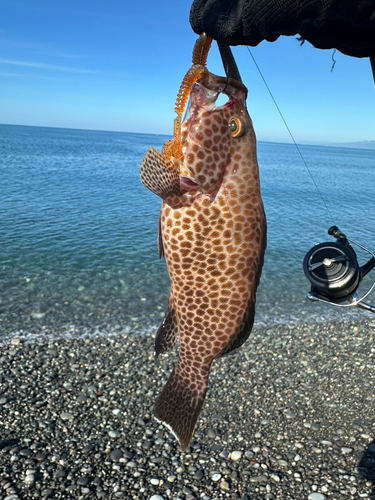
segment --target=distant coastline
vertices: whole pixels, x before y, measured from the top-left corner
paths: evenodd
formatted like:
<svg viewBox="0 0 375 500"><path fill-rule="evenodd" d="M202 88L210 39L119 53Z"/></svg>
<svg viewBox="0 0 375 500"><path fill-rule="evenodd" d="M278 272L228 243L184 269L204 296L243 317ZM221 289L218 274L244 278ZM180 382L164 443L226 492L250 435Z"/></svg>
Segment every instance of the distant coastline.
<svg viewBox="0 0 375 500"><path fill-rule="evenodd" d="M337 147L357 148L358 149L375 149L375 140L366 140L364 141L351 142L341 143L335 143L329 144L330 146Z"/></svg>

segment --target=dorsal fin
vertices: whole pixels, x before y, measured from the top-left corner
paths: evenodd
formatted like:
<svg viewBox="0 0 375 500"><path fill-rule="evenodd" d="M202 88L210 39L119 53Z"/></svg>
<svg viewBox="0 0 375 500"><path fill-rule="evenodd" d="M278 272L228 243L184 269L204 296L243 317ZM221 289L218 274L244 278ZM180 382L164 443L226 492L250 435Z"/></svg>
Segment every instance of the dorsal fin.
<svg viewBox="0 0 375 500"><path fill-rule="evenodd" d="M164 251L162 235L161 220L162 212L161 209L159 214L158 229L158 244L159 258L163 257L164 255Z"/></svg>

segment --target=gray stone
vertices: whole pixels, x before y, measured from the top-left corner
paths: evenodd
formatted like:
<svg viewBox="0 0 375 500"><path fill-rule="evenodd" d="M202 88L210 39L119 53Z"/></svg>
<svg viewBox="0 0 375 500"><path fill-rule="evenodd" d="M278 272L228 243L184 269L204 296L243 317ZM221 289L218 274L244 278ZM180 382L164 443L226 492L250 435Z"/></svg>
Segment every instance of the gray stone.
<svg viewBox="0 0 375 500"><path fill-rule="evenodd" d="M28 449L23 449L21 450L20 450L19 454L22 456L27 457L31 456L33 454L32 450Z"/></svg>
<svg viewBox="0 0 375 500"><path fill-rule="evenodd" d="M269 480L268 476L263 475L259 475L259 476L250 477L250 482L256 483L260 483L267 482Z"/></svg>
<svg viewBox="0 0 375 500"><path fill-rule="evenodd" d="M326 496L322 494L317 492L313 492L308 495L308 500L325 500L326 498Z"/></svg>
<svg viewBox="0 0 375 500"><path fill-rule="evenodd" d="M114 461L116 462L120 460L120 458L123 458L123 454L122 450L118 449L114 449L110 454L110 458Z"/></svg>
<svg viewBox="0 0 375 500"><path fill-rule="evenodd" d="M82 453L87 454L94 450L94 446L92 444L88 444L87 446L86 444L82 450Z"/></svg>
<svg viewBox="0 0 375 500"><path fill-rule="evenodd" d="M131 459L133 457L133 453L129 452L131 451L125 450L124 451L123 456L128 459Z"/></svg>
<svg viewBox="0 0 375 500"><path fill-rule="evenodd" d="M318 422L313 422L311 425L311 429L314 430L320 430L321 428L321 424Z"/></svg>
<svg viewBox="0 0 375 500"><path fill-rule="evenodd" d="M220 488L221 489L225 491L229 491L230 490L230 486L228 482L224 480L224 481L221 482L219 486Z"/></svg>
<svg viewBox="0 0 375 500"><path fill-rule="evenodd" d="M286 467L288 466L288 462L282 459L280 459L279 461L278 459L278 464L282 467Z"/></svg>
<svg viewBox="0 0 375 500"><path fill-rule="evenodd" d="M194 478L198 480L201 480L204 476L204 472L201 470L197 470L194 475Z"/></svg>
<svg viewBox="0 0 375 500"><path fill-rule="evenodd" d="M27 474L25 477L24 482L29 485L34 483L35 479L35 478L34 474Z"/></svg>
<svg viewBox="0 0 375 500"><path fill-rule="evenodd" d="M60 418L63 420L73 420L74 417L72 413L68 412L63 412L60 414Z"/></svg>
<svg viewBox="0 0 375 500"><path fill-rule="evenodd" d="M48 498L53 495L54 491L52 488L47 488L43 490L42 491L42 495L40 495L44 498Z"/></svg>
<svg viewBox="0 0 375 500"><path fill-rule="evenodd" d="M341 452L345 454L349 454L353 452L353 449L348 447L342 447L341 450Z"/></svg>
<svg viewBox="0 0 375 500"><path fill-rule="evenodd" d="M85 486L89 483L90 479L90 478L86 476L82 476L84 477L80 477L77 481L77 484L81 486Z"/></svg>
<svg viewBox="0 0 375 500"><path fill-rule="evenodd" d="M243 454L242 451L233 451L230 456L230 459L233 461L237 461L241 459Z"/></svg>
<svg viewBox="0 0 375 500"><path fill-rule="evenodd" d="M66 474L67 474L65 469L63 468L58 468L55 473L55 477L58 478L62 478L66 476Z"/></svg>

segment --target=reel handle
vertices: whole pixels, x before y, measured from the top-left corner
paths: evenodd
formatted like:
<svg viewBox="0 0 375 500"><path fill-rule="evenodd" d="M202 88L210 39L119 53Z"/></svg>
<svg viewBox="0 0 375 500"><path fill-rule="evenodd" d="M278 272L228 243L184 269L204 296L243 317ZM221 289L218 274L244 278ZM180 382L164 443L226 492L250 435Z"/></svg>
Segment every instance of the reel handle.
<svg viewBox="0 0 375 500"><path fill-rule="evenodd" d="M341 238L346 239L346 235L340 231L340 229L336 226L331 226L328 230L328 234L335 237L337 239Z"/></svg>

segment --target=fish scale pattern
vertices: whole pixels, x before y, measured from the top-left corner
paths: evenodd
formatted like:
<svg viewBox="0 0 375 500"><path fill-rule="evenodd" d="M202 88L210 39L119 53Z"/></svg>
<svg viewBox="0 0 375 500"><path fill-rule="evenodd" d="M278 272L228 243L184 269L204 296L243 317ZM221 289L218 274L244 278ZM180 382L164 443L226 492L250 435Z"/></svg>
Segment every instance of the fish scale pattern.
<svg viewBox="0 0 375 500"><path fill-rule="evenodd" d="M183 147L183 152L186 159L186 167L189 173L197 182L204 192L208 192L216 183L221 181L226 168L230 161L231 154L229 142L231 138L228 132L228 123L222 113L212 113L205 111L202 115L201 119L203 127L197 130L191 128L187 131L186 123L182 130L182 142L185 143ZM189 140L186 140L189 131Z"/></svg>
<svg viewBox="0 0 375 500"><path fill-rule="evenodd" d="M240 91L236 88L228 88L231 98L230 105L208 110L202 106L202 90L196 86L192 91L191 99L193 110L182 128L182 144L185 161L184 165L193 181L199 185L201 191L195 194L194 202L173 210L166 202L162 204L160 224L165 257L171 282L169 306L174 311L180 344L178 361L154 408L156 418L166 424L178 438L183 449L187 447L191 439L206 393L210 368L214 359L240 346L250 334L254 318L256 288L259 282L266 242L266 222L261 198L255 139L251 121L243 103L244 90ZM239 116L245 128L241 137L232 137L228 130L228 124L233 116ZM216 77L210 74L210 90ZM199 99L194 100L194 91L199 92Z"/></svg>

